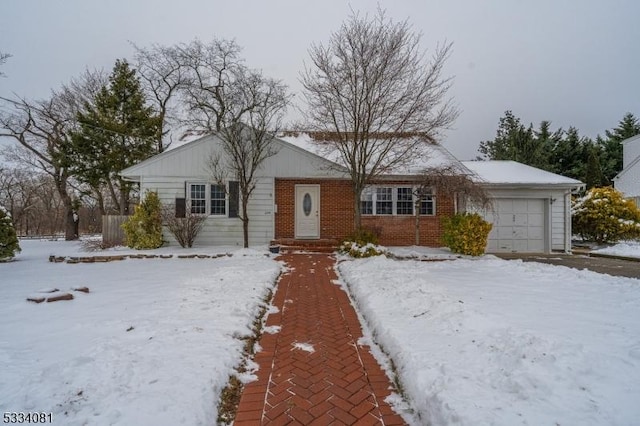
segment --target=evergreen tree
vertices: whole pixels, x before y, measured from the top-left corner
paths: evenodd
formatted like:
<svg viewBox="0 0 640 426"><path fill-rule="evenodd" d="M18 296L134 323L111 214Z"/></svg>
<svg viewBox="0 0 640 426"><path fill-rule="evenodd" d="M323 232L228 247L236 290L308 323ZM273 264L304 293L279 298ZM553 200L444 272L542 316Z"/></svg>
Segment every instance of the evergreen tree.
<svg viewBox="0 0 640 426"><path fill-rule="evenodd" d="M627 113L619 123L617 127L611 130L604 131L606 138L602 138L598 135L597 142L603 151L602 165L603 171L607 184L611 183L613 179L623 169L623 148L621 142L629 138L640 134L640 122L631 113Z"/></svg>
<svg viewBox="0 0 640 426"><path fill-rule="evenodd" d="M599 156L598 147L593 144L587 144L584 149L587 154L587 164L585 172L585 182L587 189L604 186L605 184L605 178L602 171Z"/></svg>
<svg viewBox="0 0 640 426"><path fill-rule="evenodd" d="M0 261L5 261L10 260L14 257L16 253L21 251L15 229L12 222L11 217L7 211L2 207L0 205Z"/></svg>
<svg viewBox="0 0 640 426"><path fill-rule="evenodd" d="M519 147L526 146L532 138L532 134L531 130L522 125L519 118L515 117L511 111L506 111L504 116L499 119L499 126L497 130L495 139L491 141L484 141L480 143L479 151L486 159L497 160L511 160L520 161L522 158Z"/></svg>
<svg viewBox="0 0 640 426"><path fill-rule="evenodd" d="M154 249L159 247L163 244L161 202L156 192L147 192L143 200L135 207L135 211L122 226L125 236L125 243L128 247L136 249Z"/></svg>
<svg viewBox="0 0 640 426"><path fill-rule="evenodd" d="M494 140L481 142L479 149L484 158L492 160L512 160L547 170L553 170L550 156L555 143L562 136L562 129L552 133L549 121L542 121L539 130L534 132L532 124L526 127L521 123L519 118L515 117L511 111L506 111L504 117L500 118L499 126Z"/></svg>
<svg viewBox="0 0 640 426"><path fill-rule="evenodd" d="M555 172L571 178L585 181L586 166L588 161L588 150L585 150L585 146L593 144L591 140L585 137L581 138L578 131L575 127L570 127L561 139L557 141L553 151L552 163L555 169Z"/></svg>
<svg viewBox="0 0 640 426"><path fill-rule="evenodd" d="M147 105L136 71L130 67L126 60L117 60L109 79L109 84L101 89L90 104L85 104L85 111L78 113L80 128L72 137L72 169L76 177L93 188L106 187L121 214L127 214L132 184L121 178L118 174L121 170L149 157L156 152L155 142L158 138L159 126L159 119Z"/></svg>
<svg viewBox="0 0 640 426"><path fill-rule="evenodd" d="M551 122L545 120L540 123L539 130L534 132L535 138L531 144L531 149L529 153L529 165L553 172L558 172L558 164L554 163L553 153L556 146L562 140L563 130L561 129L556 130L555 132L551 130Z"/></svg>

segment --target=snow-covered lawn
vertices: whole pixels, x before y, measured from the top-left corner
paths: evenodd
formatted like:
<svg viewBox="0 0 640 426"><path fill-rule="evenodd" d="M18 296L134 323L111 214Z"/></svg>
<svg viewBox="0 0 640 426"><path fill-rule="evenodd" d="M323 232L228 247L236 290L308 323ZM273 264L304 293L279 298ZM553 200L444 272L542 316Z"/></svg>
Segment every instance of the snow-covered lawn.
<svg viewBox="0 0 640 426"><path fill-rule="evenodd" d="M14 263L0 263L0 365L0 412L53 412L53 424L76 425L94 424L145 425L214 425L217 414L216 405L221 390L241 357L243 343L236 337L251 334L251 322L280 271L282 265L265 255L266 251L229 249L234 256L209 259L131 259L106 263L81 264L48 263L50 254L73 256L106 254L102 252L83 253L78 242L21 241L22 252ZM54 287L66 292L76 286L88 286L90 293L73 292L75 300L36 304L24 300L40 290ZM144 253L184 253L188 251L173 247ZM190 250L199 253L220 252L217 248ZM133 251L117 250L107 254L125 254Z"/></svg>
<svg viewBox="0 0 640 426"><path fill-rule="evenodd" d="M398 261L381 257L341 262L339 271L376 339L395 362L399 376L414 407L425 424L569 425L638 424L640 411L640 280L616 277L551 265L500 260L491 255L475 260L466 259L440 262Z"/></svg>
<svg viewBox="0 0 640 426"><path fill-rule="evenodd" d="M640 260L640 241L625 241L612 246L592 251L595 253L605 254L628 257L639 258Z"/></svg>

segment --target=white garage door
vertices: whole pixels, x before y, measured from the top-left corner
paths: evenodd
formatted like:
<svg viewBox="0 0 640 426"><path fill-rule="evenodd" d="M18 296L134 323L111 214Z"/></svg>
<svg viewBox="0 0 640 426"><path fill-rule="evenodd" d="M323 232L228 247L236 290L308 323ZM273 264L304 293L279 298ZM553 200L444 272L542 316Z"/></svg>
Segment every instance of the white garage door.
<svg viewBox="0 0 640 426"><path fill-rule="evenodd" d="M495 199L494 204L494 212L487 213L486 218L493 223L493 227L489 235L487 247L487 252L545 252L545 201L541 199Z"/></svg>

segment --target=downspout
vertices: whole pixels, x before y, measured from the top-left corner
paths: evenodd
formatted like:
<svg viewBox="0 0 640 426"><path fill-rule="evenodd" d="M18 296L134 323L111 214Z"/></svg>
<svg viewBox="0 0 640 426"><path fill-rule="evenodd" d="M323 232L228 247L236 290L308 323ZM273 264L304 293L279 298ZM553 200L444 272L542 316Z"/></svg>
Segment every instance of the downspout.
<svg viewBox="0 0 640 426"><path fill-rule="evenodd" d="M572 249L571 242L572 238L571 203L571 190L567 190L569 191L565 191L565 249L565 253L570 254L572 253Z"/></svg>

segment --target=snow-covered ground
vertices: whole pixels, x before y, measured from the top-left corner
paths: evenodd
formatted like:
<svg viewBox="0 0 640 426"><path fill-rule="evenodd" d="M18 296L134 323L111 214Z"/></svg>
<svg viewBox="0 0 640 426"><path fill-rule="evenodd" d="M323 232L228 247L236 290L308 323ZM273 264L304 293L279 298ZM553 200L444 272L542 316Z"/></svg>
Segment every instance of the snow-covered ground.
<svg viewBox="0 0 640 426"><path fill-rule="evenodd" d="M262 300L272 287L282 266L265 254L267 250L240 250L233 248L182 249L173 247L143 253L233 253L232 257L209 259L131 259L106 263L74 264L48 262L49 255L76 256L105 254L101 252L85 253L79 242L21 241L22 251L15 262L0 263L0 366L0 412L53 412L53 424L76 425L178 425L214 425L217 414L216 405L221 390L241 357L243 343L236 337L250 334L252 320L259 310ZM25 300L42 289L57 288L65 292L77 286L88 286L90 293L72 292L75 300L36 304ZM134 251L120 248L106 254L122 254Z"/></svg>
<svg viewBox="0 0 640 426"><path fill-rule="evenodd" d="M612 246L592 251L595 253L604 254L636 258L640 258L640 241L625 241Z"/></svg>
<svg viewBox="0 0 640 426"><path fill-rule="evenodd" d="M551 265L501 260L491 256L481 258L439 262L398 261L381 257L341 262L339 271L376 339L393 359L407 395L425 424L502 425L627 425L638 424L640 415L640 280L616 277Z"/></svg>

